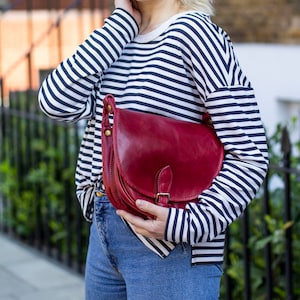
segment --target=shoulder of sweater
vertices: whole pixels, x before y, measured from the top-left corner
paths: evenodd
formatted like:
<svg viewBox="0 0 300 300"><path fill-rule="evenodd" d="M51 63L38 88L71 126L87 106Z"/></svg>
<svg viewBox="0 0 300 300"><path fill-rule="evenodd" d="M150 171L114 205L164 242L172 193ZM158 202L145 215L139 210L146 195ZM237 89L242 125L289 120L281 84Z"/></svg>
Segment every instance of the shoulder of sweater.
<svg viewBox="0 0 300 300"><path fill-rule="evenodd" d="M169 30L176 32L178 34L182 33L182 37L189 37L194 36L196 32L198 35L208 35L216 37L217 36L224 38L227 34L223 29L211 20L210 16L202 12L198 11L190 11L181 15L170 25Z"/></svg>
<svg viewBox="0 0 300 300"><path fill-rule="evenodd" d="M201 12L195 11L189 11L187 12L182 14L173 22L172 26L186 26L190 24L192 24L195 26L216 26L212 21L209 15L205 14Z"/></svg>

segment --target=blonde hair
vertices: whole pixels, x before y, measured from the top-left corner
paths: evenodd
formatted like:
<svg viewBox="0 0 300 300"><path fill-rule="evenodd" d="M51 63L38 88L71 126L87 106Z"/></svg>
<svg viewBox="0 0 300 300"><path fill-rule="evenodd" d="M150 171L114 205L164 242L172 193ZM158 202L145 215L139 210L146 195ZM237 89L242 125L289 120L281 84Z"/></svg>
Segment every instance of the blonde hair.
<svg viewBox="0 0 300 300"><path fill-rule="evenodd" d="M209 15L213 15L214 14L213 1L214 0L180 0L181 3L184 8L190 10L198 10L203 12Z"/></svg>

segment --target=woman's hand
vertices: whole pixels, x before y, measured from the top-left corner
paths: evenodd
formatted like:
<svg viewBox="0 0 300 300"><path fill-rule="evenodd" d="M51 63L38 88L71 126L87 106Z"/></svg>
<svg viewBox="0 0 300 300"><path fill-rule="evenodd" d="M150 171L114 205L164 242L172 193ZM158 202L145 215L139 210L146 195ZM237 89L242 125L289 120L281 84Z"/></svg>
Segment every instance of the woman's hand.
<svg viewBox="0 0 300 300"><path fill-rule="evenodd" d="M144 200L136 200L136 204L138 208L154 216L156 218L153 220L145 220L139 217L133 215L123 210L117 210L117 214L125 219L129 223L131 224L136 232L137 233L149 238L153 238L161 240L165 238L165 232L167 220L169 212L168 208L161 207Z"/></svg>
<svg viewBox="0 0 300 300"><path fill-rule="evenodd" d="M132 2L136 0L115 0L115 8L121 8L125 10L130 14L133 16L136 21L139 27L141 23L141 14L140 12Z"/></svg>

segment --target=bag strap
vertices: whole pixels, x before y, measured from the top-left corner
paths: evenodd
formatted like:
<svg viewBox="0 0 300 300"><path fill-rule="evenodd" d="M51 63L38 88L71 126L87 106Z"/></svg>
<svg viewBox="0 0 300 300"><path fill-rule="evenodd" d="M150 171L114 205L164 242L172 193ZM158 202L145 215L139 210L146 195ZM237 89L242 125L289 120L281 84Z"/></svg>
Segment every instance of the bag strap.
<svg viewBox="0 0 300 300"><path fill-rule="evenodd" d="M110 94L106 95L103 101L103 120L102 120L104 127L108 128L106 129L111 129L111 127L109 123L109 114L114 114L114 113L116 109L116 105L114 96ZM210 116L208 112L207 112L203 114L202 118L201 123L209 127L212 127L213 129L213 124Z"/></svg>
<svg viewBox="0 0 300 300"><path fill-rule="evenodd" d="M156 192L155 201L158 205L162 204L163 206L167 206L171 199L170 198L170 192L172 184L173 178L173 173L171 167L168 165L158 171L156 175Z"/></svg>
<svg viewBox="0 0 300 300"><path fill-rule="evenodd" d="M112 127L109 120L109 115L114 113L116 109L116 106L114 97L110 94L107 94L103 101L103 105L102 124L103 132L105 135L106 136L111 136L112 132Z"/></svg>

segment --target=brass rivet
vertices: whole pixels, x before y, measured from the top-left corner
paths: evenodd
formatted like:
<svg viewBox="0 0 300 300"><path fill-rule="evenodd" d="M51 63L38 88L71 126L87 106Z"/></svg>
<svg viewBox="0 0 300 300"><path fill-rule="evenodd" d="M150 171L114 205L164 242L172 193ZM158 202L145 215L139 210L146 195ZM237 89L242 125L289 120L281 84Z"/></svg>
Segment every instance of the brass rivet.
<svg viewBox="0 0 300 300"><path fill-rule="evenodd" d="M98 197L102 197L103 195L104 194L100 192L96 192L96 196Z"/></svg>
<svg viewBox="0 0 300 300"><path fill-rule="evenodd" d="M107 108L110 113L112 110L112 106L110 105L108 105Z"/></svg>
<svg viewBox="0 0 300 300"><path fill-rule="evenodd" d="M105 130L104 134L106 135L104 136L108 136L106 137L111 136L111 132L112 133L110 129L106 129L108 130Z"/></svg>

